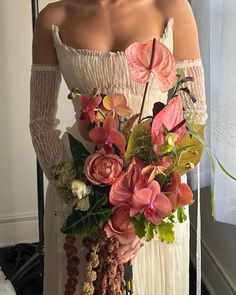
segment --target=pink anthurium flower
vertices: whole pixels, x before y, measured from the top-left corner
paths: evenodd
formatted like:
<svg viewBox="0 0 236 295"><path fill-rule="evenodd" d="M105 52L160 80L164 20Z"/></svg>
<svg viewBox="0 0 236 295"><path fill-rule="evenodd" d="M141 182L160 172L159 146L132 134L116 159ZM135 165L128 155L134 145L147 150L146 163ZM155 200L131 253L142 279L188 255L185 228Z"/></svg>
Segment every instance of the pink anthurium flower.
<svg viewBox="0 0 236 295"><path fill-rule="evenodd" d="M160 111L155 117L153 120L151 130L151 135L152 141L154 145L154 151L158 154L160 153L161 147L164 144L166 136L167 136L164 131L163 126L163 125L170 131L174 128L184 120L183 115L183 107L180 96L176 96L169 102L167 106ZM178 143L183 137L186 131L186 127L183 123L182 126L173 132L177 135L177 138L176 143Z"/></svg>
<svg viewBox="0 0 236 295"><path fill-rule="evenodd" d="M136 191L132 198L132 207L130 211L130 216L132 217L139 213L144 213L145 218L150 221L154 224L159 224L163 218L167 217L172 210L172 205L168 197L161 193L160 186L157 181L152 181L147 187Z"/></svg>
<svg viewBox="0 0 236 295"><path fill-rule="evenodd" d="M111 187L109 196L109 200L112 205L118 205L121 203L130 203L133 195L136 190L141 188L146 187L146 176L142 175L141 171L143 167L143 163L138 159L134 158L130 165L129 166L128 171L123 174Z"/></svg>
<svg viewBox="0 0 236 295"><path fill-rule="evenodd" d="M167 47L158 40L150 40L146 42L136 42L132 44L125 50L125 54L127 58L132 77L136 82L141 83L148 83L149 79L152 72L156 78L159 87L162 92L166 92L174 86L176 82L176 62L172 54Z"/></svg>
<svg viewBox="0 0 236 295"><path fill-rule="evenodd" d="M181 183L181 176L179 172L178 171L174 171L172 176L172 180L170 184L164 187L163 188L164 191L168 193L169 191L168 197L171 202L173 207L173 211L176 211L177 208L181 206L189 205L192 201L193 199L193 195L192 191L188 185L184 183Z"/></svg>
<svg viewBox="0 0 236 295"><path fill-rule="evenodd" d="M80 118L82 120L89 118L92 123L95 122L96 122L97 125L98 123L96 116L95 111L98 107L102 101L102 97L98 95L99 96L95 96L91 100L89 96L85 95L81 95L79 99L80 103L82 106L82 108Z"/></svg>
<svg viewBox="0 0 236 295"><path fill-rule="evenodd" d="M103 105L105 109L109 111L109 115L110 114L114 117L116 114L121 117L126 117L131 115L132 111L127 105L127 102L125 96L122 94L116 94L112 95L108 95L103 98Z"/></svg>
<svg viewBox="0 0 236 295"><path fill-rule="evenodd" d="M89 133L89 136L93 142L103 147L106 152L106 153L110 153L112 150L113 143L123 154L125 151L126 141L122 133L119 132L116 127L116 123L114 119L113 118L108 116L104 121L102 127L96 127L92 129Z"/></svg>
<svg viewBox="0 0 236 295"><path fill-rule="evenodd" d="M147 174L149 175L148 182L149 183L154 180L157 175L160 174L165 174L166 171L169 170L173 163L172 159L170 157L166 156L164 156L159 162L151 164L147 166L142 169L142 174Z"/></svg>

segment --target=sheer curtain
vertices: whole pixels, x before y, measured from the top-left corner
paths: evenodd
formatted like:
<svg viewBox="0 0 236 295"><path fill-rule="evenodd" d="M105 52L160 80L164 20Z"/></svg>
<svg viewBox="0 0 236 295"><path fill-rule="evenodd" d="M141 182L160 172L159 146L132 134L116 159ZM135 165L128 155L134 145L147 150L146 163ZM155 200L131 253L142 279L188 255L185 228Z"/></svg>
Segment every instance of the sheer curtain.
<svg viewBox="0 0 236 295"><path fill-rule="evenodd" d="M235 176L236 174L236 84L236 36L234 29L236 26L236 0L210 0L211 37L210 41L211 49L211 61L210 65L211 75L211 144L212 148L215 153L223 163L226 168ZM226 176L220 169L216 169L215 184L215 212L216 220L227 223L236 224L236 183Z"/></svg>
<svg viewBox="0 0 236 295"><path fill-rule="evenodd" d="M236 0L192 0L193 9L198 25L201 48L206 77L206 88L209 119L206 130L206 140L213 151L228 170L235 176L236 174L236 71L236 36L234 29L236 26ZM233 224L236 224L236 183L222 172L218 166L216 166L215 183L214 191L215 195L215 216L217 221ZM210 166L209 162L204 158L201 164L201 172L203 181L202 186L210 185L210 179L209 174ZM196 181L195 172L191 177L193 187L195 187Z"/></svg>

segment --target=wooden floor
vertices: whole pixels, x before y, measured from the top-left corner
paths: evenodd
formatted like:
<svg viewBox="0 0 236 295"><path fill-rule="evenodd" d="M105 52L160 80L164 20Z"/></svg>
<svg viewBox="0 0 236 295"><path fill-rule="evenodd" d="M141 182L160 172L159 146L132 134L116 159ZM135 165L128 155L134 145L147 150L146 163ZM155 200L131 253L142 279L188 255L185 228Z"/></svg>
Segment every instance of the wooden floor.
<svg viewBox="0 0 236 295"><path fill-rule="evenodd" d="M12 275L13 270L14 272L14 256L12 256L12 248L8 247L9 248L0 248L0 267L1 265L3 271L6 275L9 279ZM35 278L25 284L21 289L17 291L17 295L42 295L42 281L40 278L40 276L36 276ZM196 293L195 289L196 281L196 274L194 266L190 263L190 290L189 295L195 295ZM202 295L210 295L203 283L202 285ZM37 266L36 268L36 273L37 271ZM161 294L164 295L166 294Z"/></svg>

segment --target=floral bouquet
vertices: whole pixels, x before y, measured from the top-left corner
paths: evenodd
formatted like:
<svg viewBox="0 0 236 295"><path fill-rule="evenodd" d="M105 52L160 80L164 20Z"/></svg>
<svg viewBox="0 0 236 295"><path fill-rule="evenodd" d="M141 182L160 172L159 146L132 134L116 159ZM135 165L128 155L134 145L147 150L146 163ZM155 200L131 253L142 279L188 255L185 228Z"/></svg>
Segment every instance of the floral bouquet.
<svg viewBox="0 0 236 295"><path fill-rule="evenodd" d="M189 186L181 181L181 176L195 167L200 160L204 144L203 136L204 126L191 125L184 119L182 102L178 94L180 90L188 93L191 100L196 103L197 98L191 93L187 87L182 87L183 83L193 83L193 77L185 77L182 71L177 72L175 59L166 46L159 41L155 39L144 43L135 43L128 47L125 52L132 77L136 82L146 84L140 113L134 115L128 105L125 96L120 93L112 93L102 94L99 89L95 89L91 95L80 94L78 89L73 89L68 97L72 99L78 99L82 107L80 119L87 132L87 138L94 143L94 153L90 154L80 142L68 134L73 159L52 168L52 174L58 185L58 190L66 202L73 203L73 210L66 220L61 230L66 234L66 242L64 247L68 261L67 266L68 280L65 287L65 295L74 294L77 282L79 260L76 255L77 251L75 245L76 235L84 237L83 242L88 249L86 271L82 294L121 294L125 289L127 294L132 294L132 278L121 260L119 248L123 245L130 244L140 239L150 242L157 234L160 240L171 244L175 240L174 231L174 224L177 220L181 223L187 219L184 210L184 206L191 204L193 200L193 194ZM142 115L148 88L150 75L155 75L157 83L162 92L169 92L167 104L158 102L154 104L152 114L144 119Z"/></svg>

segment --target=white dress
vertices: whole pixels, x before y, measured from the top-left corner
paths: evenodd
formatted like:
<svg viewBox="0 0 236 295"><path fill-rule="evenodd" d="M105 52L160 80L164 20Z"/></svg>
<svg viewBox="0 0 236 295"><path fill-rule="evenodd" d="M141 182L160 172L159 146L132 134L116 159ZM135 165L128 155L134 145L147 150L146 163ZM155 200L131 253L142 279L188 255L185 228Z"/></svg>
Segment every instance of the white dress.
<svg viewBox="0 0 236 295"><path fill-rule="evenodd" d="M1 266L0 268L0 295L16 295L16 293L10 281L8 279L7 281L4 274L1 270Z"/></svg>
<svg viewBox="0 0 236 295"><path fill-rule="evenodd" d="M126 96L129 106L133 109L133 113L139 113L144 87L134 82L130 75L124 52L104 52L82 49L77 50L63 44L58 27L53 24L52 32L59 63L59 68L48 65L33 65L31 81L31 120L30 124L33 144L40 163L47 176L49 166L54 164L51 149L56 153L63 149L67 157L71 157L68 145L68 139L65 133L62 139L58 139L60 132L54 128L58 123L55 118L57 106L57 95L59 90L55 85L60 83L60 74L61 72L69 90L77 86L82 93L90 93L94 87L99 87L103 93L122 93ZM176 223L175 228L176 239L173 244L161 243L157 237L152 241L146 244L141 249L133 262L134 280L134 295L189 295L189 219L183 224ZM44 295L63 295L67 278L65 253L63 249L64 235L59 231L64 217L68 209L61 203L53 183L50 182L47 189L45 212L45 256ZM204 92L204 79L201 60L186 61L178 63L178 67L185 67L186 73L197 76L198 87L195 87L195 93L201 95L201 101L193 108L184 94L182 96L187 116L197 123L204 124L206 117L206 110ZM159 101L166 102L167 94L161 93L153 78L150 85L143 115L150 115L154 102ZM50 107L45 100L43 105L39 106L41 88L44 80L49 84L52 71L56 76L53 82L54 90L48 89L53 97L50 101ZM80 260L79 269L79 282L76 293L77 295L81 294L81 286L83 279L83 273L85 269L85 251L78 239L79 256ZM161 41L173 52L173 19L169 19ZM81 141L90 150L89 144L81 138L76 124L66 130ZM80 109L78 100L73 100L76 118L78 118ZM48 131L43 131L42 126L46 126L44 121L46 116L53 116L48 122ZM40 114L40 112L46 112L46 115ZM39 125L40 118L44 118ZM49 108L55 107L53 111ZM43 104L43 94L41 100Z"/></svg>

